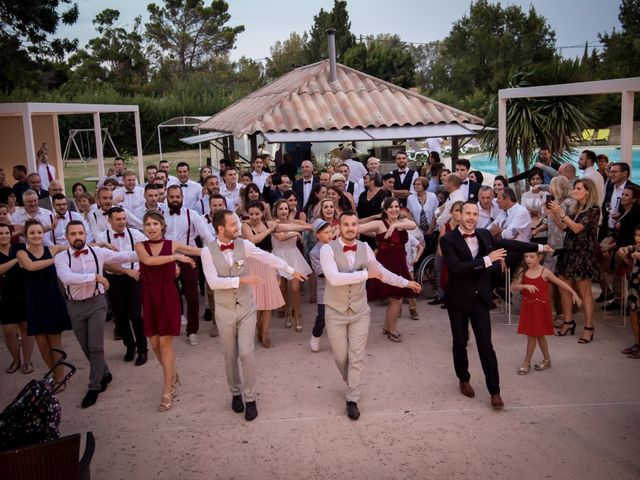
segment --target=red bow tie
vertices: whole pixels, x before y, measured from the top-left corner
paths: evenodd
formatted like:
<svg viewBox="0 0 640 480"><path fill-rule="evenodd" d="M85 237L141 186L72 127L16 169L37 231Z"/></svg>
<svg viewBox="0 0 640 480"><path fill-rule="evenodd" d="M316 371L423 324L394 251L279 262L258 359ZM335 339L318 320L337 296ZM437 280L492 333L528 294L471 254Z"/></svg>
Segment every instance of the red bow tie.
<svg viewBox="0 0 640 480"><path fill-rule="evenodd" d="M171 210L169 211L170 215L180 215L180 210Z"/></svg>
<svg viewBox="0 0 640 480"><path fill-rule="evenodd" d="M462 235L464 239L469 238L475 238L476 236L476 234L474 233L466 234L462 233L464 234Z"/></svg>
<svg viewBox="0 0 640 480"><path fill-rule="evenodd" d="M351 251L356 252L357 250L357 246L358 245L354 244L350 246L343 246L343 252L346 252Z"/></svg>
<svg viewBox="0 0 640 480"><path fill-rule="evenodd" d="M220 245L220 249L222 252L226 250L233 250L234 248L234 244L232 243L228 244L224 244Z"/></svg>
<svg viewBox="0 0 640 480"><path fill-rule="evenodd" d="M123 231L122 233L116 233L114 234L114 238L118 238L120 237L124 238L125 235Z"/></svg>
<svg viewBox="0 0 640 480"><path fill-rule="evenodd" d="M74 254L74 255L76 258L84 254L84 255L88 254L88 249L84 249L84 250L75 251Z"/></svg>

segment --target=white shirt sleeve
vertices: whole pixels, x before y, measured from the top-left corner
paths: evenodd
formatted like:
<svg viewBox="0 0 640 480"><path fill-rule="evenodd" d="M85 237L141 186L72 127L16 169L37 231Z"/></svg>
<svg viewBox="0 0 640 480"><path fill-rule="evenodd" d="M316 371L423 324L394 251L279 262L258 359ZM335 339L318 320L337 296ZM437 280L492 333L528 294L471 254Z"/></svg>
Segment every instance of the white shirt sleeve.
<svg viewBox="0 0 640 480"><path fill-rule="evenodd" d="M213 233L212 227L207 224L202 216L198 214L196 210L191 210L191 220L196 232L201 238L203 241L204 245L208 245L210 243L215 240Z"/></svg>
<svg viewBox="0 0 640 480"><path fill-rule="evenodd" d="M339 272L334 258L333 251L330 246L328 244L321 246L320 255L320 263L327 282L333 286L339 286L353 284L363 282L368 279L368 272L365 270L353 272Z"/></svg>
<svg viewBox="0 0 640 480"><path fill-rule="evenodd" d="M64 285L79 285L90 282L95 282L97 274L93 273L82 274L78 273L73 273L69 265L69 251L67 250L57 254L54 259L54 262L56 269L57 276Z"/></svg>
<svg viewBox="0 0 640 480"><path fill-rule="evenodd" d="M382 282L390 285L402 288L407 287L410 281L391 272L381 265L377 260L371 248L368 244L365 244L369 269L377 270L382 272Z"/></svg>
<svg viewBox="0 0 640 480"><path fill-rule="evenodd" d="M531 218L526 208L522 207L517 209L517 211L514 209L513 217L508 223L505 228L506 229L502 231L501 235L503 239L513 239L517 237L520 232L524 232L526 229L530 229L531 223Z"/></svg>

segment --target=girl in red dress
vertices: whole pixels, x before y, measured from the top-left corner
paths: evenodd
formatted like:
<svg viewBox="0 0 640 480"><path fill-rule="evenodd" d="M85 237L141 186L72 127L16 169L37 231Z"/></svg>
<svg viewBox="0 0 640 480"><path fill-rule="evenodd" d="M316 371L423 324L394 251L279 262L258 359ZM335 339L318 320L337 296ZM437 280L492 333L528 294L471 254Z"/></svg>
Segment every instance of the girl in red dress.
<svg viewBox="0 0 640 480"><path fill-rule="evenodd" d="M173 348L173 336L180 336L180 300L175 280L179 272L176 261L188 264L193 269L196 265L194 260L184 254L200 256L200 248L190 247L182 243L164 239L166 225L163 215L155 211L148 211L143 218L143 224L148 241L136 243L134 247L140 262L144 330L163 369L163 392L159 412L170 410L176 393L175 386L179 382L175 362L175 356ZM179 251L185 254L175 253Z"/></svg>
<svg viewBox="0 0 640 480"><path fill-rule="evenodd" d="M581 305L581 299L569 285L555 276L552 272L541 265L545 255L541 253L526 253L524 257L524 266L512 285L512 291L522 291L522 302L518 329L518 333L527 335L527 347L524 361L517 373L524 376L530 372L530 363L537 344L542 352L544 358L542 362L534 366L535 370L542 371L551 367L551 363L548 345L545 335L554 335L548 282L551 282L561 288L571 292L574 304Z"/></svg>

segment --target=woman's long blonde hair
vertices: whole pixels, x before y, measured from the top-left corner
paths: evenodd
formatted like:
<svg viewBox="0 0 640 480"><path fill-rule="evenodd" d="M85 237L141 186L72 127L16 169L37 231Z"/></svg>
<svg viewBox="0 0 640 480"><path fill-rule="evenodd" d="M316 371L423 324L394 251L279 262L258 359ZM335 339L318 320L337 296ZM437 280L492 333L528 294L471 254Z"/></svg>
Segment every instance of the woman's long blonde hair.
<svg viewBox="0 0 640 480"><path fill-rule="evenodd" d="M598 206L598 197L596 188L595 183L591 180L586 178L582 178L577 180L574 184L574 189L577 184L582 184L588 193L584 207L581 210L578 202L574 201L569 208L569 214L574 215L582 211L588 210L594 206Z"/></svg>

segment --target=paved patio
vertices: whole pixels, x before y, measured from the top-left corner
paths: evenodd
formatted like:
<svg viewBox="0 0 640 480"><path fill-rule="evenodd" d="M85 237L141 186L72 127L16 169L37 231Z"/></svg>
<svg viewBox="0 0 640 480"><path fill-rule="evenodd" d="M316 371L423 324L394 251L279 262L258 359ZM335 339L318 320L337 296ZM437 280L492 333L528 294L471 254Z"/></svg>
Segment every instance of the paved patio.
<svg viewBox="0 0 640 480"><path fill-rule="evenodd" d="M515 374L524 354L525 340L516 334L516 327L494 323L493 337L501 371L502 392L507 408L501 412L492 411L473 341L469 346L472 380L477 398L469 399L459 394L450 353L450 334L445 310L419 302L420 321L401 318L402 344L391 343L380 333L384 306L374 304L365 375L367 384L360 405L362 416L358 422L349 421L344 412L343 386L324 336L320 353L312 354L307 346L316 305L304 304L305 331L300 334L283 328L281 320L275 319L271 337L275 347L269 350L256 346L259 365L259 417L250 424L231 410L218 340L208 337L209 322L201 322L200 346L190 348L182 338L176 339L177 361L182 383L177 401L169 413L157 413L161 390L159 364L153 358L142 368L122 362L123 346L111 339L113 324L109 322L104 346L115 380L95 406L84 411L78 407L87 383L88 365L70 331L63 338L71 361L79 370L61 397L63 434L93 430L98 444L92 465L93 479L252 479L287 478L448 479L461 478L536 479L636 479L640 477L640 362L626 358L618 352L630 342L629 330L596 323L595 343L578 346L576 337L550 338L553 369L522 376ZM23 374L0 374L0 405L7 405L27 380ZM0 348L0 366L11 363L6 348ZM38 353L33 354L38 375L44 370Z"/></svg>

